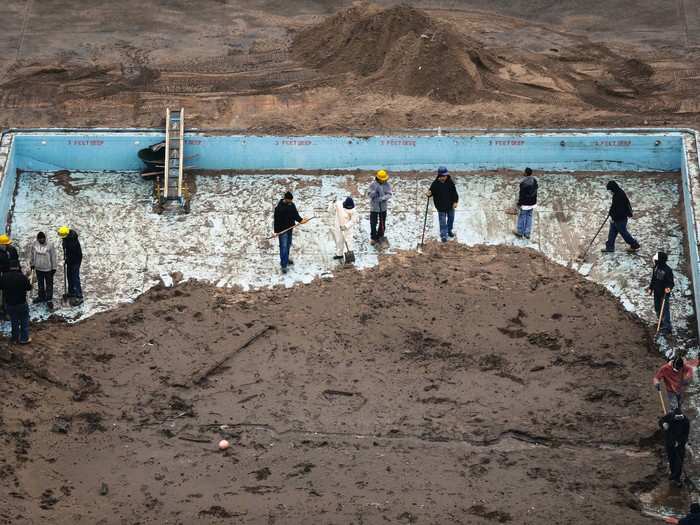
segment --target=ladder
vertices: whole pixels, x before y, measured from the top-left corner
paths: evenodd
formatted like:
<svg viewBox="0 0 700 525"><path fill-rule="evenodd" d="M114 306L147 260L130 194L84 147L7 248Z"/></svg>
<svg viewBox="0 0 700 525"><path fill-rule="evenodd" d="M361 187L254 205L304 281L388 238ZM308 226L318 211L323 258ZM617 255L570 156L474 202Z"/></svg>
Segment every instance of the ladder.
<svg viewBox="0 0 700 525"><path fill-rule="evenodd" d="M184 201L183 195L184 145L184 108L177 110L173 110L166 108L166 134L165 157L164 176L162 188L162 200L166 201L179 200L182 204Z"/></svg>

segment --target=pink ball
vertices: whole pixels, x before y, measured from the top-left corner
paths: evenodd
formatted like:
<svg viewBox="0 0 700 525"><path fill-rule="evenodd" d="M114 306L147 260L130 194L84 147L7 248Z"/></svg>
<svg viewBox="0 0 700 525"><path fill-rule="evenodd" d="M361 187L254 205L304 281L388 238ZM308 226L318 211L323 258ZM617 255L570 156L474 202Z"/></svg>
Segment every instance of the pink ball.
<svg viewBox="0 0 700 525"><path fill-rule="evenodd" d="M229 441L224 439L219 442L218 446L220 450L224 450L228 449L230 445Z"/></svg>

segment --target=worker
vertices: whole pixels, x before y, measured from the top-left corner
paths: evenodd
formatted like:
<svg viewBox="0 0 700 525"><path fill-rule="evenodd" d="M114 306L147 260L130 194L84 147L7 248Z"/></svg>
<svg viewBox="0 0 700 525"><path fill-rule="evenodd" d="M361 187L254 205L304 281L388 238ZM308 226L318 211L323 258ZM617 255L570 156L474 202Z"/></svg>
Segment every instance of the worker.
<svg viewBox="0 0 700 525"><path fill-rule="evenodd" d="M294 264L290 257L291 250L292 246L293 230L297 223L304 224L309 220L300 216L293 201L293 194L287 191L277 205L274 211L274 233L279 240L281 271L285 275L288 270L288 266Z"/></svg>
<svg viewBox="0 0 700 525"><path fill-rule="evenodd" d="M537 203L537 198L538 184L537 179L533 176L533 172L531 168L527 167L524 172L524 177L521 181L519 187L519 193L517 205L519 209L516 229L514 233L517 237L530 239L531 235L533 211Z"/></svg>
<svg viewBox="0 0 700 525"><path fill-rule="evenodd" d="M389 177L388 173L383 169L376 172L375 180L371 184L368 191L368 195L370 199L370 217L371 237L370 244L375 245L386 240L385 236L388 205L389 200L393 197L391 185L388 183Z"/></svg>
<svg viewBox="0 0 700 525"><path fill-rule="evenodd" d="M696 503L692 503L689 508L689 512L686 516L682 518L670 517L665 517L664 520L667 523L677 525L700 525L700 504Z"/></svg>
<svg viewBox="0 0 700 525"><path fill-rule="evenodd" d="M0 234L0 276L9 271L10 267L13 262L19 262L19 255L17 249L12 245L10 237L6 234ZM3 319L7 317L5 306L4 294L0 302L0 315Z"/></svg>
<svg viewBox="0 0 700 525"><path fill-rule="evenodd" d="M672 334L672 328L670 314L670 294L674 286L674 277L672 269L667 264L668 257L666 253L661 251L656 253L653 258L654 266L651 281L647 292L654 297L654 307L657 318L661 318L660 331L663 334ZM663 314L661 311L663 304Z"/></svg>
<svg viewBox="0 0 700 525"><path fill-rule="evenodd" d="M29 335L29 308L27 303L26 292L31 290L32 286L28 278L22 273L19 261L13 259L7 272L0 276L0 289L2 289L6 303L5 307L11 321L11 338L14 343L27 344L31 342Z"/></svg>
<svg viewBox="0 0 700 525"><path fill-rule="evenodd" d="M336 249L334 259L338 260L342 260L346 251L353 252L353 239L352 230L357 221L354 200L349 196L342 201L337 199L329 205L328 211L334 214L334 225L333 234L336 245Z"/></svg>
<svg viewBox="0 0 700 525"><path fill-rule="evenodd" d="M685 453L685 447L688 440L690 426L688 418L683 414L680 407L676 407L673 412L668 413L659 419L659 427L664 431L664 440L670 471L669 478L673 484L679 487L682 487L681 477Z"/></svg>
<svg viewBox="0 0 700 525"><path fill-rule="evenodd" d="M668 362L659 368L653 378L653 383L656 389L660 392L662 381L665 387L668 401L667 406L667 413L682 406L682 400L685 389L693 378L693 368L687 365L681 357L675 357L673 360Z"/></svg>
<svg viewBox="0 0 700 525"><path fill-rule="evenodd" d="M39 303L46 302L49 309L54 309L53 299L54 277L57 267L56 249L52 242L48 241L44 232L39 232L31 248L30 263L30 269L36 272L38 287L38 295L34 302Z"/></svg>
<svg viewBox="0 0 700 525"><path fill-rule="evenodd" d="M432 196L434 205L438 213L440 236L442 242L447 242L448 238L453 238L454 234L453 230L455 211L458 205L459 197L456 187L446 167L442 166L437 169L437 177L432 183L427 194L428 198Z"/></svg>
<svg viewBox="0 0 700 525"><path fill-rule="evenodd" d="M78 233L74 230L66 226L61 226L58 230L58 234L62 241L64 260L64 268L68 285L68 289L64 296L65 299L69 299L71 306L77 306L83 303L83 295L80 277L80 269L83 257L81 245L79 239Z"/></svg>
<svg viewBox="0 0 700 525"><path fill-rule="evenodd" d="M627 228L628 219L633 217L633 212L631 204L626 194L623 190L616 182L611 180L606 184L606 189L612 193L612 202L608 214L610 218L610 222L608 239L602 253L611 253L615 251L615 241L619 233L629 245L627 251L631 253L635 252L640 248L640 244L632 237Z"/></svg>

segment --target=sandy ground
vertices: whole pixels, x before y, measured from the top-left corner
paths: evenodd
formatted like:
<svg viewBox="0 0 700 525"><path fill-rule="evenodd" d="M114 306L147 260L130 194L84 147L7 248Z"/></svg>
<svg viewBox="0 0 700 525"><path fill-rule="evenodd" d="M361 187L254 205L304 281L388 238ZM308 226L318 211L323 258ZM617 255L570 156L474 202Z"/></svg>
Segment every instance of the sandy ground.
<svg viewBox="0 0 700 525"><path fill-rule="evenodd" d="M700 60L700 8L695 1L619 0L589 4L571 0L560 2L488 1L482 0L410 2L424 11L433 34L447 34L446 49L427 46L416 50L423 27L415 14L401 19L416 32L409 33L379 25L364 26L362 39L380 35L391 42L380 48L393 57L412 57L368 86L366 77L351 71L365 71L374 53L355 53L349 72L327 71L321 63L309 62L289 50L291 42L308 26L351 6L351 2L207 0L163 3L135 1L79 3L68 1L7 0L1 9L5 28L0 41L0 120L1 126L161 125L166 105L185 106L192 126L244 128L287 132L367 130L388 128L502 126L560 127L590 125L698 125L697 73ZM451 102L436 100L434 88L454 79L438 68L435 72L441 82L431 87L430 79L410 97L392 88L392 80L410 81L426 67L446 61L457 66L465 61L454 53L454 42L467 40L485 61L466 72L485 88L473 97ZM320 51L340 53L345 44L329 50L322 41ZM377 2L387 8L395 2ZM355 26L342 26L352 34Z"/></svg>
<svg viewBox="0 0 700 525"><path fill-rule="evenodd" d="M658 354L649 347L645 327L629 315L607 291L533 252L501 247L468 248L430 244L425 255L398 255L383 259L379 267L363 272L348 270L336 279L254 293L242 293L193 284L151 291L133 304L71 326L41 325L31 348L7 361L0 370L4 406L1 448L3 484L0 516L8 523L219 523L235 516L235 523L329 523L644 523L634 496L664 476L654 440L656 408L649 386L649 373L659 362ZM220 437L230 437L233 447L223 454L215 448Z"/></svg>

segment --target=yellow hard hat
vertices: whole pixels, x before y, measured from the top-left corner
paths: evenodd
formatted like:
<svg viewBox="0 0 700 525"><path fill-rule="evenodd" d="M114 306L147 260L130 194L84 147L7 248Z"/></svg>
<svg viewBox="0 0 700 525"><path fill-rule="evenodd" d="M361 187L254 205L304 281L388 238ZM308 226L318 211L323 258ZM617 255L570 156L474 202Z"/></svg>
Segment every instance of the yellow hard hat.
<svg viewBox="0 0 700 525"><path fill-rule="evenodd" d="M60 226L57 231L59 236L59 237L64 238L68 235L70 231L69 227L65 226Z"/></svg>
<svg viewBox="0 0 700 525"><path fill-rule="evenodd" d="M376 177L381 183L385 182L389 179L389 175L384 169L380 170L376 173Z"/></svg>
<svg viewBox="0 0 700 525"><path fill-rule="evenodd" d="M1 234L3 235L0 235L0 245L7 245L11 244L11 241L9 236L5 234Z"/></svg>

